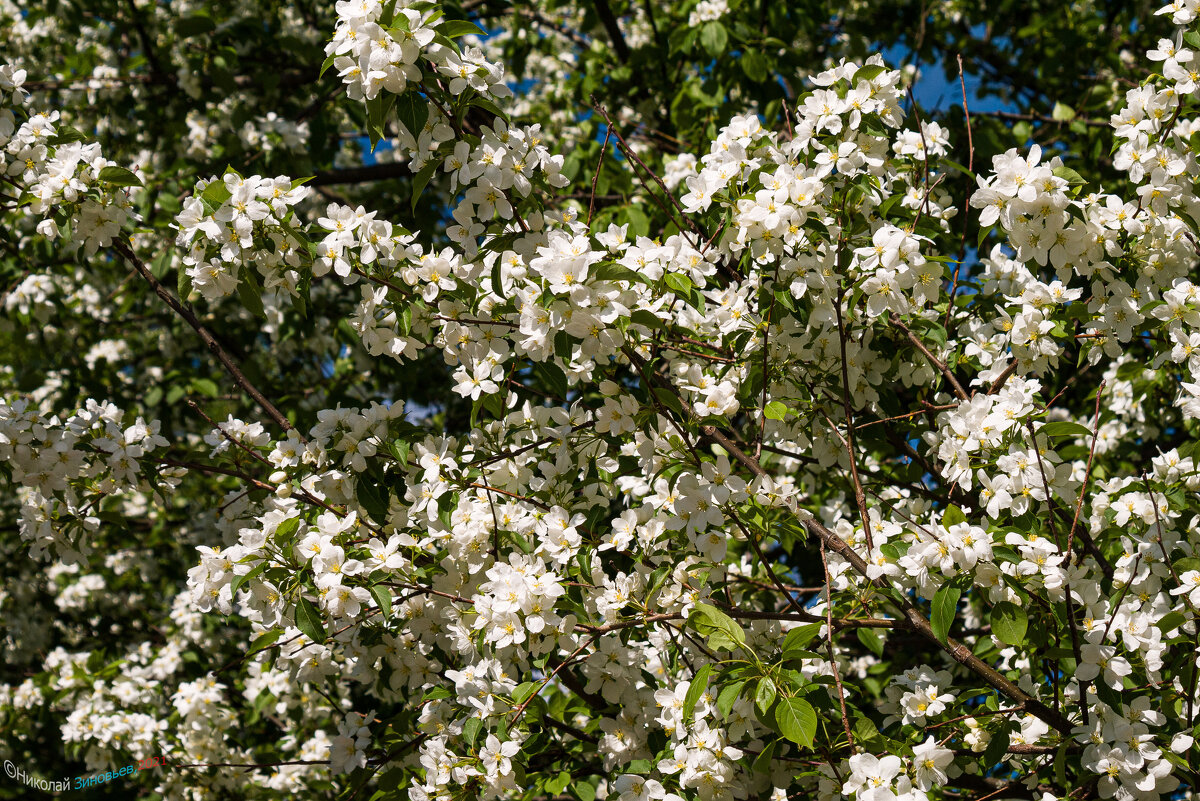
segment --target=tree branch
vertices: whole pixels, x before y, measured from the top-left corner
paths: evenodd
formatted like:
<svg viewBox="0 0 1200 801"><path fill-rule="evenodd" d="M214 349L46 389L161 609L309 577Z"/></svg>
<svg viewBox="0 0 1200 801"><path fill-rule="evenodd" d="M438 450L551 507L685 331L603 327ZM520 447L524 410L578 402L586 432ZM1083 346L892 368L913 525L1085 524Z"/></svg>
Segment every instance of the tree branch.
<svg viewBox="0 0 1200 801"><path fill-rule="evenodd" d="M290 422L248 379L222 346L192 312L177 299L155 278L147 267L134 253L126 240L117 237L113 242L113 247L150 285L158 296L191 326L197 333L201 339L239 386L285 431L293 430L294 426ZM305 440L301 434L300 439Z"/></svg>

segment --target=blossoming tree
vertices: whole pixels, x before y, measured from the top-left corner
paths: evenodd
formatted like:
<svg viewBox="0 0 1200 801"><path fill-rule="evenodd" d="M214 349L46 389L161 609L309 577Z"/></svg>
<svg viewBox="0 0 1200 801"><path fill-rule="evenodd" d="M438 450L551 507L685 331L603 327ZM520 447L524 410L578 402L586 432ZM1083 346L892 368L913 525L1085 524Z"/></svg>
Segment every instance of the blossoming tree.
<svg viewBox="0 0 1200 801"><path fill-rule="evenodd" d="M32 777L103 772L154 756L168 763L88 791L122 798L555 799L637 801L1183 798L1198 789L1200 430L1200 103L1200 3L1029 5L886 4L663 3L197 2L0 2L0 511L7 570L0 594L0 756ZM924 110L910 91L921 65L947 74L954 102ZM8 780L0 798L27 798L29 787ZM1008 110L971 108L999 96Z"/></svg>

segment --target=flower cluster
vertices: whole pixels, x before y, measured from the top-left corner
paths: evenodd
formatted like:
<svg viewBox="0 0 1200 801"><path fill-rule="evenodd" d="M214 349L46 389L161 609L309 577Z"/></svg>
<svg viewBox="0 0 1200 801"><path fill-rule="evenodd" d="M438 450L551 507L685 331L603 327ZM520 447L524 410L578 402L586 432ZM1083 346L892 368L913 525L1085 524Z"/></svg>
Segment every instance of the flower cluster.
<svg viewBox="0 0 1200 801"><path fill-rule="evenodd" d="M195 195L187 200L176 220L178 230L177 245L188 250L182 260L192 287L210 301L234 294L241 283L294 293L300 279L296 269L307 254L300 251L301 241L288 230L287 222L292 216L292 208L308 195L309 190L286 177L266 178L255 175L244 178L230 171L223 178L197 183Z"/></svg>

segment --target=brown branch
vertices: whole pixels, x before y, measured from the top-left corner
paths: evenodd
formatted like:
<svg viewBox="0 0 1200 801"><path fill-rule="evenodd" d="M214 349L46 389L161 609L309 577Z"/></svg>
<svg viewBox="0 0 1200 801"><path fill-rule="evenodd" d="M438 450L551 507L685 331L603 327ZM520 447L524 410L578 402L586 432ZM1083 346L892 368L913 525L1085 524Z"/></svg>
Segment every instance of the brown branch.
<svg viewBox="0 0 1200 801"><path fill-rule="evenodd" d="M863 558L843 539L808 514L792 506L791 511L802 525L828 548L850 563L851 567L868 581L870 585L887 593L887 598L898 607L912 629L929 642L939 647L956 661L1057 730L1069 733L1072 729L1071 721L1022 689L972 653L971 649L951 638L940 640L934 632L928 619L904 595L896 595L888 582L882 577L873 580L868 578L869 567ZM669 380L655 374L658 385L674 393L686 415L696 420L702 437L723 449L756 476L769 477L768 473L757 460L747 454L716 427L702 423L688 402ZM641 356L629 348L624 351L635 363L644 362Z"/></svg>
<svg viewBox="0 0 1200 801"><path fill-rule="evenodd" d="M893 312L889 318L890 322L902 330L914 345L936 369L938 369L951 385L955 394L960 400L967 401L970 397L946 364L936 357L912 331L903 323L898 315Z"/></svg>
<svg viewBox="0 0 1200 801"><path fill-rule="evenodd" d="M624 63L628 61L630 53L628 45L620 29L618 22L606 0L592 0L598 16L612 43L614 51L620 61Z"/></svg>
<svg viewBox="0 0 1200 801"><path fill-rule="evenodd" d="M325 185L354 184L393 179L411 176L411 171L407 163L401 163L389 162L351 168L338 169L325 171L318 171L306 185L316 187Z"/></svg>
<svg viewBox="0 0 1200 801"><path fill-rule="evenodd" d="M290 422L248 379L226 351L194 314L177 299L155 278L147 267L133 252L127 241L118 237L113 240L113 247L151 286L157 295L192 327L238 385L285 431L290 431L295 428ZM299 438L304 441L302 434Z"/></svg>

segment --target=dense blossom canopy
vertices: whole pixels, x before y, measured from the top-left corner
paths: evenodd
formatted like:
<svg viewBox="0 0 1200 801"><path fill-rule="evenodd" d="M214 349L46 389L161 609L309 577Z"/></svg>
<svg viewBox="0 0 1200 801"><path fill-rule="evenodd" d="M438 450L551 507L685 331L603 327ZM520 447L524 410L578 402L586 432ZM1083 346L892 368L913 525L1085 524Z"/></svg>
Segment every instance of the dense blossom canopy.
<svg viewBox="0 0 1200 801"><path fill-rule="evenodd" d="M1123 12L1115 4L1076 4L1059 20L1037 4L1012 53L955 3L922 5L908 33L863 5L823 15L739 0L528 5L342 0L330 7L268 2L56 2L37 9L0 1L0 470L6 575L0 594L0 757L46 780L109 771L152 756L168 762L88 791L169 798L594 799L653 801L1191 798L1199 765L1200 431L1200 2ZM962 102L924 111L911 92L920 58L942 59ZM1058 25L1112 53L1089 62L1086 47L1020 74ZM1018 111L971 110L967 73ZM0 797L25 797L29 787L6 773Z"/></svg>

